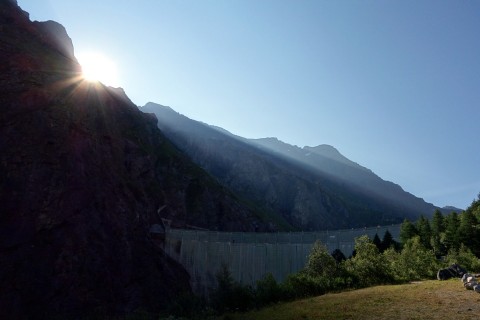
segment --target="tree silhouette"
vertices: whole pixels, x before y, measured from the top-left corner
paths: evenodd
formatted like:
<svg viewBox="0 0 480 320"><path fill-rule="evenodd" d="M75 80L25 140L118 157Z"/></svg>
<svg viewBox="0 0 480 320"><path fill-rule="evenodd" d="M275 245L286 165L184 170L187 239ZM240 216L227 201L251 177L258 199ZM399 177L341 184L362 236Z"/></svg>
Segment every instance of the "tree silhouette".
<svg viewBox="0 0 480 320"><path fill-rule="evenodd" d="M380 252L382 252L381 240L380 239L377 233L376 233L372 241L373 242Z"/></svg>
<svg viewBox="0 0 480 320"><path fill-rule="evenodd" d="M388 228L385 233L381 243L381 247L380 251L383 252L388 249L392 247L396 250L400 249L398 248L399 246L397 242L393 240L393 235L389 232Z"/></svg>
<svg viewBox="0 0 480 320"><path fill-rule="evenodd" d="M337 249L334 250L331 255L336 260L337 264L341 263L341 262L346 260L346 258L344 254L341 250L337 248Z"/></svg>

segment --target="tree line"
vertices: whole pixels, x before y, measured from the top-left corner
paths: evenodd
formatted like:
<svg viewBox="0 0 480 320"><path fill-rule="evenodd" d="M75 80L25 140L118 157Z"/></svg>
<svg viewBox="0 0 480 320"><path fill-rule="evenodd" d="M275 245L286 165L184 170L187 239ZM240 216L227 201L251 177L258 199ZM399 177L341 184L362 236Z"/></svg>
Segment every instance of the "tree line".
<svg viewBox="0 0 480 320"><path fill-rule="evenodd" d="M415 222L405 220L401 227L400 242L396 242L388 230L381 240L377 234L372 240L367 235L355 239L355 249L351 257L347 258L338 248L331 254L325 245L320 242L314 244L304 269L297 273L289 275L284 282L278 283L271 274L268 274L254 286L240 284L232 278L228 268L224 267L216 274L217 287L213 288L208 303L200 298L189 296L174 306L177 314L191 318L200 318L206 314L215 314L233 311L244 311L254 308L258 308L281 301L287 301L334 292L383 284L397 284L411 281L435 278L438 270L454 263L459 264L470 272L480 272L480 233L480 195L469 208L460 213L453 212L445 216L437 209L431 220L421 217Z"/></svg>
<svg viewBox="0 0 480 320"><path fill-rule="evenodd" d="M406 219L402 224L400 232L400 239L402 243L406 243L410 238L419 237L422 244L426 249L433 250L434 254L439 258L460 250L470 250L476 257L480 257L480 194L466 210L460 213L452 212L445 216L438 210L435 211L431 221L422 216L414 223Z"/></svg>

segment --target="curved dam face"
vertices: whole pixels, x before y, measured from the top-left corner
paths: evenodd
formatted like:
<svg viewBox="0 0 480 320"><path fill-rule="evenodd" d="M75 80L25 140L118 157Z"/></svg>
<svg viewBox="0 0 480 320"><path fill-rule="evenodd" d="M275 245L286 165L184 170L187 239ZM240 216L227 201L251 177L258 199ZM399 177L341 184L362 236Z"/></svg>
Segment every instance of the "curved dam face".
<svg viewBox="0 0 480 320"><path fill-rule="evenodd" d="M377 233L381 240L388 229L394 240L399 241L400 225L391 225L370 228L330 231L306 232L264 233L225 232L174 229L166 228L164 247L166 254L184 266L190 275L190 282L195 293L208 295L208 290L216 285L215 276L223 264L227 267L235 280L243 284L254 285L256 281L262 279L267 273L271 273L278 282L282 282L290 274L300 271L304 267L314 243L318 240L328 247L329 252L339 249L348 257L352 254L356 238L366 234L372 239Z"/></svg>

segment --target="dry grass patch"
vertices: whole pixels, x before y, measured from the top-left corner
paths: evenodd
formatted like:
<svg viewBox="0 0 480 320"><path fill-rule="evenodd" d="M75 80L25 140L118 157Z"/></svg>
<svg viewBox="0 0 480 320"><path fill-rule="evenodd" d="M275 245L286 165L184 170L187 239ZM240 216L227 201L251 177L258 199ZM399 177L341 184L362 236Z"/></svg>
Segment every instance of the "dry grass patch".
<svg viewBox="0 0 480 320"><path fill-rule="evenodd" d="M411 283L412 284L379 286L358 290L321 296L288 303L279 304L257 311L241 314L225 315L224 319L280 320L361 319L456 319L480 319L480 294L465 289L459 279L440 281L435 280Z"/></svg>

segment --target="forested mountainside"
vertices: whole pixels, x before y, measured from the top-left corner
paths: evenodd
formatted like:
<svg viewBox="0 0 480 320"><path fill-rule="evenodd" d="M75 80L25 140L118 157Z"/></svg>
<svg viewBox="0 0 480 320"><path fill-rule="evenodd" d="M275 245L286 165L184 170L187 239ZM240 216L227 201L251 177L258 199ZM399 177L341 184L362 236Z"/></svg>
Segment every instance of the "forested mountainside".
<svg viewBox="0 0 480 320"><path fill-rule="evenodd" d="M162 218L169 219L174 226L184 227L188 225L218 230L275 230L276 226L263 222L259 211L241 201L176 149L157 127L157 118L139 111L122 90L82 80L80 66L75 58L72 42L62 26L55 22L31 22L27 13L21 10L15 0L1 0L0 5L0 278L0 319L79 318L90 314L121 315L137 309L153 311L161 310L172 303L180 293L190 291L188 275L182 267L167 257L154 243L149 232L152 225L162 224Z"/></svg>
<svg viewBox="0 0 480 320"><path fill-rule="evenodd" d="M270 213L288 221L292 228L299 230L319 230L371 226L402 222L406 217L414 220L421 215L431 216L436 207L405 191L398 185L381 179L370 170L359 165L341 155L337 150L330 146L307 147L301 148L284 143L273 138L250 140L236 136L223 129L192 120L176 112L170 108L153 103L149 103L142 107L142 111L156 114L159 120L158 126L179 148L184 151L199 165L218 179L221 183Z"/></svg>

